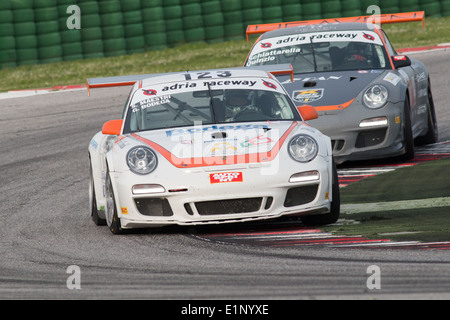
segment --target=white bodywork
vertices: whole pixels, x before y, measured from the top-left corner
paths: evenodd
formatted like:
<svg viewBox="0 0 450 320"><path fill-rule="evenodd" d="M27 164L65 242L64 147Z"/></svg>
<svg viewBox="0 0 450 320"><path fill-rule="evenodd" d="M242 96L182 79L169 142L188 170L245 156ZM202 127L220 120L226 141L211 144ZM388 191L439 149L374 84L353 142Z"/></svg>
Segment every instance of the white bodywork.
<svg viewBox="0 0 450 320"><path fill-rule="evenodd" d="M330 139L303 121L297 116L299 120L291 121L266 121L202 124L198 123L188 126L124 133L124 124L119 135L97 133L90 142L89 150L96 207L102 217L106 206L105 183L108 174L112 185L117 213L122 229L161 226L173 224L183 225L210 224L272 218L293 214L304 215L329 213L332 200L333 163ZM199 79L198 74L179 74L148 79L137 82L132 89L124 114L125 119L135 103L148 98L148 90L152 90L151 100L147 100L149 108L174 93L190 90L194 87L227 88L245 88L277 91L282 94L286 94L280 83L265 71L241 71L225 72L211 72L206 79ZM134 173L127 164L127 152L135 146L146 146L153 150L157 158L157 166L152 173L142 175ZM288 150L289 141L298 134L308 135L317 142L318 154L313 160L302 164L291 157ZM286 200L289 188L304 187L315 195L305 203L292 206L292 199ZM243 206L242 211L236 209Z"/></svg>

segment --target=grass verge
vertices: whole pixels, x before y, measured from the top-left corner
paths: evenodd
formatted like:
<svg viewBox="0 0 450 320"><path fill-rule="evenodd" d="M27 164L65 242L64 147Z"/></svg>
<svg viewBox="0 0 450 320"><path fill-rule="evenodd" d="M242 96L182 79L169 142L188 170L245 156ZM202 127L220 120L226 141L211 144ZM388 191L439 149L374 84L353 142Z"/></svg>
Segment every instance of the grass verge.
<svg viewBox="0 0 450 320"><path fill-rule="evenodd" d="M47 64L19 66L15 68L0 70L0 92L36 88L44 88L57 86L85 84L87 78L104 77L126 75L159 73L189 70L198 70L237 66L242 66L252 44L237 40L212 44L200 43L188 44L173 48L168 48L163 50L113 57L60 62Z"/></svg>
<svg viewBox="0 0 450 320"><path fill-rule="evenodd" d="M446 159L436 160L410 167L398 169L393 172L382 174L362 180L341 189L341 202L344 208L346 204L382 203L380 202L394 201L392 207L387 210L376 211L364 210L364 204L360 212L350 214L342 213L343 224L324 227L323 230L336 234L355 235L362 235L368 238L387 238L398 241L422 241L426 242L443 241L450 241L450 206L435 206L433 199L444 198L450 198L450 158ZM396 201L408 201L418 199L428 199L429 206L425 206L419 209L406 209L395 205Z"/></svg>
<svg viewBox="0 0 450 320"><path fill-rule="evenodd" d="M433 208L421 209L395 210L386 212L368 213L363 212L340 217L346 219L351 219L360 223L351 223L338 226L327 226L322 230L338 235L361 235L369 239L389 239L395 241L410 241L435 242L450 241L450 227L449 223L450 207L444 208Z"/></svg>
<svg viewBox="0 0 450 320"><path fill-rule="evenodd" d="M67 61L42 65L27 65L14 68L0 69L0 92L13 90L41 88L57 86L85 84L88 78L138 74L171 72L175 71L207 69L240 66L242 65L253 43L242 40L217 43L200 43L188 44L173 48L123 56L73 61ZM423 29L420 22L386 25L384 28L395 48L404 48L438 44L448 42L450 38L450 17L443 18L427 18Z"/></svg>

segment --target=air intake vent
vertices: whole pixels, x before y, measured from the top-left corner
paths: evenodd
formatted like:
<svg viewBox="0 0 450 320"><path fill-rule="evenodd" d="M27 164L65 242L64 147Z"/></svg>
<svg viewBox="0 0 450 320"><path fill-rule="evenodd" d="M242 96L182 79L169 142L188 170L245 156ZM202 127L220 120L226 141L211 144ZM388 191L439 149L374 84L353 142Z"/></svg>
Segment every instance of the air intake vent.
<svg viewBox="0 0 450 320"><path fill-rule="evenodd" d="M151 216L172 216L173 214L172 210L168 201L166 198L141 198L139 199L135 199L135 203L138 210L142 215Z"/></svg>
<svg viewBox="0 0 450 320"><path fill-rule="evenodd" d="M306 204L313 201L316 197L318 189L318 185L311 185L309 186L304 186L292 188L288 190L285 200L284 205L286 207L291 207Z"/></svg>
<svg viewBox="0 0 450 320"><path fill-rule="evenodd" d="M195 203L196 209L200 215L216 215L229 214L244 213L255 212L260 210L263 198L246 198L242 199L220 200L215 201L211 201L199 202Z"/></svg>

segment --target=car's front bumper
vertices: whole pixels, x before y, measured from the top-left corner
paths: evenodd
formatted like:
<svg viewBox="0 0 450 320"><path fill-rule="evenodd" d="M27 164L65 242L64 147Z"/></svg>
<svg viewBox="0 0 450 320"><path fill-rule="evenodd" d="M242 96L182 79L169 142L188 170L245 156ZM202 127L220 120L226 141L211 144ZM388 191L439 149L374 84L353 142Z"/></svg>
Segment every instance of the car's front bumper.
<svg viewBox="0 0 450 320"><path fill-rule="evenodd" d="M264 166L259 164L181 169L172 168L170 174L167 170L160 177L156 174L150 177L138 176L129 171L121 173L112 172L116 203L121 224L123 229L170 225L195 225L240 222L273 218L292 214L301 215L326 213L330 211L330 205L332 198L332 169L331 158L326 159L320 156L310 163L299 165L292 169L285 168L278 170L278 174L264 174ZM211 173L241 172L243 181L235 182L211 183L210 178ZM305 181L295 182L289 182L291 176L295 173L317 171L320 177L317 181L312 178ZM146 194L133 194L133 185L151 185Z"/></svg>
<svg viewBox="0 0 450 320"><path fill-rule="evenodd" d="M337 110L321 112L319 118L310 122L311 125L330 137L332 141L333 153L335 160L338 164L347 161L386 158L400 155L404 153L404 136L403 123L404 119L403 112L404 102L389 103L382 108L375 110L371 110L361 105L357 106L356 100L353 105L343 110Z"/></svg>

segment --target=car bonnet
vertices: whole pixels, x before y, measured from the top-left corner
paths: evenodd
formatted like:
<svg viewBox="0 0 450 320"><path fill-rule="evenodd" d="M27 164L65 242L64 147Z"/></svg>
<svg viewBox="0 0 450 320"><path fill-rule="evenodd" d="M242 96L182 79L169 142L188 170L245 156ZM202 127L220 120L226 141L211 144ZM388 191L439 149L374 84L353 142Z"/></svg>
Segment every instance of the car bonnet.
<svg viewBox="0 0 450 320"><path fill-rule="evenodd" d="M277 77L293 100L296 105L310 105L316 107L318 111L322 111L346 108L363 90L373 82L379 80L382 84L384 76L390 70L378 69L371 70L331 72L304 74L295 74L293 83L286 77Z"/></svg>
<svg viewBox="0 0 450 320"><path fill-rule="evenodd" d="M275 158L283 145L290 136L292 132L300 127L306 127L295 121L277 121L275 122L261 122L239 123L203 125L132 133L129 137L137 142L151 147L175 166L181 168L213 165L269 162Z"/></svg>

